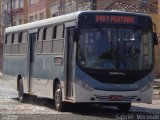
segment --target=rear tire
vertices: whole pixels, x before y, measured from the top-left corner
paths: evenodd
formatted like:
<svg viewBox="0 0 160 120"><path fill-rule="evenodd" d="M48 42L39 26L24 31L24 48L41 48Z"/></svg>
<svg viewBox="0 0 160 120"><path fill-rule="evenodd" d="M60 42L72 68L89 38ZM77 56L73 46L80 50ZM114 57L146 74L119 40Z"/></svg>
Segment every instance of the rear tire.
<svg viewBox="0 0 160 120"><path fill-rule="evenodd" d="M23 83L21 79L20 78L18 85L18 89L19 87L18 92L18 99L22 104L24 101L24 96L23 87Z"/></svg>
<svg viewBox="0 0 160 120"><path fill-rule="evenodd" d="M64 109L64 102L62 100L62 95L61 84L59 82L56 84L54 97L55 99L55 106L56 110L62 112Z"/></svg>
<svg viewBox="0 0 160 120"><path fill-rule="evenodd" d="M129 111L131 107L131 103L121 103L123 104L119 104L118 107L117 105L118 111L123 112L129 112Z"/></svg>

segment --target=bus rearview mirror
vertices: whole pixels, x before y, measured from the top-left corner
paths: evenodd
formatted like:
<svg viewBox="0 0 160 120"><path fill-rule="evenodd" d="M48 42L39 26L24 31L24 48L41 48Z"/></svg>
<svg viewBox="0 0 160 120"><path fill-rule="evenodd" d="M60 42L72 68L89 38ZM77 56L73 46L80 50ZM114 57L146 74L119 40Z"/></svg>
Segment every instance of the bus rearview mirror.
<svg viewBox="0 0 160 120"><path fill-rule="evenodd" d="M157 34L155 33L153 33L154 45L158 45L158 41Z"/></svg>
<svg viewBox="0 0 160 120"><path fill-rule="evenodd" d="M73 42L78 42L79 38L79 29L75 28L77 29L74 29L73 36Z"/></svg>

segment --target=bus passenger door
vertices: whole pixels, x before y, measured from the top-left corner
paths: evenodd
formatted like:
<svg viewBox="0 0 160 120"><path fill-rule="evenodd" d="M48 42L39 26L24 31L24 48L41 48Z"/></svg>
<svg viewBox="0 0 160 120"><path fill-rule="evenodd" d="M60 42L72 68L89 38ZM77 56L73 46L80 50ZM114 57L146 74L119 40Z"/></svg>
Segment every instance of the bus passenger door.
<svg viewBox="0 0 160 120"><path fill-rule="evenodd" d="M67 65L66 76L67 74L66 79L67 79L66 82L66 95L67 99L72 100L73 100L73 87L74 73L73 75L74 71L74 49L73 34L73 28L69 28L67 31L68 40L67 41Z"/></svg>
<svg viewBox="0 0 160 120"><path fill-rule="evenodd" d="M30 33L29 36L29 61L28 59L29 63L28 61L29 65L28 63L29 67L29 92L33 92L33 79L34 67L35 53L35 47L36 37L36 33Z"/></svg>

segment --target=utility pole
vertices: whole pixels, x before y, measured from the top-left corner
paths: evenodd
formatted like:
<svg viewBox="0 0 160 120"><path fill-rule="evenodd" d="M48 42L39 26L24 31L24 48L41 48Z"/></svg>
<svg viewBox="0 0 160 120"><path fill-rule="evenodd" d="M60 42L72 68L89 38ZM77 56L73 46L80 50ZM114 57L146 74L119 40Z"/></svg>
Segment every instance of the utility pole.
<svg viewBox="0 0 160 120"><path fill-rule="evenodd" d="M13 18L12 5L12 0L10 0L10 21L12 27L13 25Z"/></svg>

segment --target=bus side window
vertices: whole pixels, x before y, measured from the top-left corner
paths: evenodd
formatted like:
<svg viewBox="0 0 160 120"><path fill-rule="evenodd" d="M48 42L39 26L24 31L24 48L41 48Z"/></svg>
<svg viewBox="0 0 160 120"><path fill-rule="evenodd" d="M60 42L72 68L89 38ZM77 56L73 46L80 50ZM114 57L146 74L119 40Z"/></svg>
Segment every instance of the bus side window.
<svg viewBox="0 0 160 120"><path fill-rule="evenodd" d="M54 29L55 30L53 35L55 35L57 36L53 36L57 39L53 39L53 53L56 54L62 54L63 53L64 45L64 37L63 39L64 35L64 26L62 23L61 25L57 25L56 27L57 29L56 30Z"/></svg>
<svg viewBox="0 0 160 120"><path fill-rule="evenodd" d="M53 27L49 27L46 32L46 40L52 40Z"/></svg>
<svg viewBox="0 0 160 120"><path fill-rule="evenodd" d="M11 44L11 42L12 34L8 34L7 36L6 34L5 43L7 45Z"/></svg>
<svg viewBox="0 0 160 120"><path fill-rule="evenodd" d="M42 41L43 35L43 30L45 29L42 28L39 30L38 39L37 41Z"/></svg>
<svg viewBox="0 0 160 120"><path fill-rule="evenodd" d="M12 34L11 40L11 44L14 43L14 34Z"/></svg>
<svg viewBox="0 0 160 120"><path fill-rule="evenodd" d="M16 33L12 35L12 41L11 50L11 54L18 54L19 45L18 41L19 37L19 33Z"/></svg>
<svg viewBox="0 0 160 120"><path fill-rule="evenodd" d="M10 54L11 48L12 34L10 34L6 35L6 36L4 48L4 54Z"/></svg>
<svg viewBox="0 0 160 120"><path fill-rule="evenodd" d="M63 24L61 25L57 25L56 38L63 38L64 36L64 28L63 30L64 26Z"/></svg>
<svg viewBox="0 0 160 120"><path fill-rule="evenodd" d="M22 43L27 43L28 41L28 33L27 32L23 32L22 35Z"/></svg>
<svg viewBox="0 0 160 120"><path fill-rule="evenodd" d="M15 33L14 38L14 44L17 44L19 39L19 33Z"/></svg>
<svg viewBox="0 0 160 120"><path fill-rule="evenodd" d="M45 41L43 38L43 47L42 52L45 53L51 53L52 49L52 39L53 27L48 27L47 29L46 27L45 35L46 33L45 37Z"/></svg>
<svg viewBox="0 0 160 120"><path fill-rule="evenodd" d="M40 28L38 31L38 36L37 34L38 38L36 42L36 53L41 53L42 51L42 46L43 32L43 28Z"/></svg>
<svg viewBox="0 0 160 120"><path fill-rule="evenodd" d="M18 43L21 43L22 41L22 32L19 33Z"/></svg>
<svg viewBox="0 0 160 120"><path fill-rule="evenodd" d="M46 40L46 32L47 28L44 28L43 31L43 40Z"/></svg>
<svg viewBox="0 0 160 120"><path fill-rule="evenodd" d="M28 46L27 41L28 35L27 37L27 32L25 31L26 32L21 32L19 38L20 39L22 39L18 41L21 41L19 47L19 54L26 54L27 52L27 44Z"/></svg>
<svg viewBox="0 0 160 120"><path fill-rule="evenodd" d="M58 26L54 26L53 31L53 36L52 34L53 39L56 39L57 27Z"/></svg>

